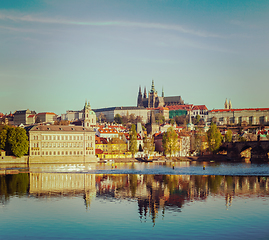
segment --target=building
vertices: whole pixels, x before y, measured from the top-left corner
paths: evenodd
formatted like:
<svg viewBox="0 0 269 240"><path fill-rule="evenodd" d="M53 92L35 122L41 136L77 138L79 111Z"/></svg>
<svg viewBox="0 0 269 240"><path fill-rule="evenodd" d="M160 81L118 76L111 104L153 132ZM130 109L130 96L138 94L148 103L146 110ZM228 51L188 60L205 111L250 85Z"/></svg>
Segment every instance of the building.
<svg viewBox="0 0 269 240"><path fill-rule="evenodd" d="M61 114L61 120L68 121L73 122L71 121L79 120L83 118L83 110L79 111L68 110L65 114Z"/></svg>
<svg viewBox="0 0 269 240"><path fill-rule="evenodd" d="M95 132L91 128L87 128L80 126L47 125L39 125L31 128L29 132L29 163L68 163L70 162L75 163L95 162L98 160L95 156Z"/></svg>
<svg viewBox="0 0 269 240"><path fill-rule="evenodd" d="M202 119L205 123L207 121L208 115L208 110L206 106L204 105L200 105L187 104L183 105L175 105L167 106L167 107L169 110L169 117L170 119L175 117L176 116L185 116L189 115L192 118L194 118L199 115L201 120Z"/></svg>
<svg viewBox="0 0 269 240"><path fill-rule="evenodd" d="M49 112L41 112L43 113L38 113L36 116L36 118L37 122L46 123L54 123L57 119L57 115L55 113Z"/></svg>
<svg viewBox="0 0 269 240"><path fill-rule="evenodd" d="M254 125L261 124L267 124L269 120L269 108L247 108L245 109L214 109L208 112L208 121L211 122L214 118L218 124L239 124L245 122L248 124Z"/></svg>
<svg viewBox="0 0 269 240"><path fill-rule="evenodd" d="M143 123L146 123L148 120L148 111L146 108L142 107L109 107L111 108L106 108L96 109L92 110L95 112L97 117L99 118L101 114L105 116L107 122L113 122L116 115L118 114L121 116L130 116L132 113L135 117L140 116L141 118Z"/></svg>
<svg viewBox="0 0 269 240"><path fill-rule="evenodd" d="M27 125L35 123L35 118L36 112L34 111L30 111L28 108L27 110L23 110L15 111L13 121L14 121L14 125L18 126L18 125L22 124Z"/></svg>

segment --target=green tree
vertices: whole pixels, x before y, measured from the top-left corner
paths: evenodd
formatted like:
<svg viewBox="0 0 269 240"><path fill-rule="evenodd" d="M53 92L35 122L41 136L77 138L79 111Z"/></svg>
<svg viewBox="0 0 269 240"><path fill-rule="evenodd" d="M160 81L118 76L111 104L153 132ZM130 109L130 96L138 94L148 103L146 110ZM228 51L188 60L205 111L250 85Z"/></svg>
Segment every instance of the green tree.
<svg viewBox="0 0 269 240"><path fill-rule="evenodd" d="M180 116L175 116L174 118L176 122L177 125L186 125L187 120L186 117L187 116L182 115Z"/></svg>
<svg viewBox="0 0 269 240"><path fill-rule="evenodd" d="M174 127L169 127L171 128L168 128L167 132L164 133L163 136L162 142L164 151L165 154L169 154L170 158L175 152L179 151L178 139L178 135L177 134L173 128Z"/></svg>
<svg viewBox="0 0 269 240"><path fill-rule="evenodd" d="M165 118L161 113L157 113L155 116L155 119L156 123L161 124L163 124L165 122Z"/></svg>
<svg viewBox="0 0 269 240"><path fill-rule="evenodd" d="M194 148L193 150L197 152L199 155L203 149L203 139L205 134L201 128L198 128L195 133L194 136Z"/></svg>
<svg viewBox="0 0 269 240"><path fill-rule="evenodd" d="M155 149L154 140L153 138L148 138L146 135L143 140L144 147L143 151L144 149L144 151L147 155L151 154L154 150Z"/></svg>
<svg viewBox="0 0 269 240"><path fill-rule="evenodd" d="M129 143L129 150L132 154L132 156L133 158L135 154L138 150L137 143L137 137L136 126L133 124L132 123L131 129L129 133L130 138Z"/></svg>
<svg viewBox="0 0 269 240"><path fill-rule="evenodd" d="M225 138L225 142L231 142L232 140L233 134L231 130L230 129L228 130L227 131L224 138Z"/></svg>
<svg viewBox="0 0 269 240"><path fill-rule="evenodd" d="M212 120L209 130L207 132L207 138L209 149L211 152L216 153L221 145L222 141L222 137L223 138L219 130L214 122Z"/></svg>
<svg viewBox="0 0 269 240"><path fill-rule="evenodd" d="M9 126L6 125L1 131L0 134L0 149L6 150L7 136Z"/></svg>
<svg viewBox="0 0 269 240"><path fill-rule="evenodd" d="M114 118L115 122L118 124L122 124L122 117L118 114L116 114Z"/></svg>
<svg viewBox="0 0 269 240"><path fill-rule="evenodd" d="M174 119L170 119L169 122L171 125L174 125L175 121Z"/></svg>
<svg viewBox="0 0 269 240"><path fill-rule="evenodd" d="M196 115L194 123L197 125L198 124L199 124L201 118L200 115Z"/></svg>
<svg viewBox="0 0 269 240"><path fill-rule="evenodd" d="M18 127L16 128L10 128L7 135L7 140L9 147L9 148L14 155L18 157L21 157L28 153L29 143L27 135L25 129Z"/></svg>

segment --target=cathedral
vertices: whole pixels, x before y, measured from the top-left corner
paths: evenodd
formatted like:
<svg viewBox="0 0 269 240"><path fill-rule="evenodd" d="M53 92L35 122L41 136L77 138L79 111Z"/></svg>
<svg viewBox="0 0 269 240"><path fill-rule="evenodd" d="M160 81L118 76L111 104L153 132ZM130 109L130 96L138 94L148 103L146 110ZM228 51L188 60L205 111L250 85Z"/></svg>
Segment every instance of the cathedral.
<svg viewBox="0 0 269 240"><path fill-rule="evenodd" d="M156 89L155 91L154 80L152 80L151 90L149 92L147 96L146 86L144 89L144 93L142 96L141 87L140 85L138 94L137 103L137 107L153 108L164 107L174 105L184 105L184 101L182 100L181 96L164 97L164 91L162 91L162 96L158 96Z"/></svg>

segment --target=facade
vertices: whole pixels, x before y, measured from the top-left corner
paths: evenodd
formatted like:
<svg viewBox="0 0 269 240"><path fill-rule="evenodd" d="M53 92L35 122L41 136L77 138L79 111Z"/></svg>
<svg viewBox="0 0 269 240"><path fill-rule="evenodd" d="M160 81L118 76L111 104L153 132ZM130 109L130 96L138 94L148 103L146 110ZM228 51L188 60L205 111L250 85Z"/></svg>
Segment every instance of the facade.
<svg viewBox="0 0 269 240"><path fill-rule="evenodd" d="M33 122L35 118L36 112L34 111L30 111L28 108L27 110L23 110L17 111L14 113L14 119L13 117L14 125L16 125L17 126L21 124L28 125L28 124L32 124L35 122ZM33 116L30 115L35 115Z"/></svg>
<svg viewBox="0 0 269 240"><path fill-rule="evenodd" d="M61 114L61 120L70 121L70 122L73 121L78 120L83 118L83 110L79 111L75 111L69 110L64 114Z"/></svg>
<svg viewBox="0 0 269 240"><path fill-rule="evenodd" d="M97 117L99 118L99 117L102 113L106 118L107 121L112 122L113 122L116 115L118 114L121 116L125 116L129 115L134 114L135 117L139 116L142 118L142 122L145 123L148 121L148 111L146 108L142 107L110 107L112 108L108 108L94 109L94 113L95 112Z"/></svg>
<svg viewBox="0 0 269 240"><path fill-rule="evenodd" d="M96 155L101 159L116 158L121 158L130 157L130 153L128 151L128 146L126 142L124 140L120 139L114 139L110 141L107 141L107 139L102 137L95 136L96 151Z"/></svg>
<svg viewBox="0 0 269 240"><path fill-rule="evenodd" d="M208 112L208 121L210 122L214 118L216 119L217 123L222 124L239 124L243 122L250 124L256 125L257 124L264 124L268 123L269 119L269 108L251 108L247 109L214 109Z"/></svg>
<svg viewBox="0 0 269 240"><path fill-rule="evenodd" d="M95 132L91 128L87 128L80 126L73 126L51 125L40 125L32 127L29 132L29 163L45 163L70 162L96 162L97 160L95 156Z"/></svg>
<svg viewBox="0 0 269 240"><path fill-rule="evenodd" d="M38 118L40 122L53 123L57 120L57 115L55 113L49 112L44 112L42 113L38 113L36 116L36 118Z"/></svg>
<svg viewBox="0 0 269 240"><path fill-rule="evenodd" d="M184 105L175 105L167 106L167 107L169 110L169 117L170 119L176 116L185 116L189 115L189 117L194 118L198 115L205 121L203 122L207 122L208 114L208 110L206 106L204 105L200 105L186 104Z"/></svg>

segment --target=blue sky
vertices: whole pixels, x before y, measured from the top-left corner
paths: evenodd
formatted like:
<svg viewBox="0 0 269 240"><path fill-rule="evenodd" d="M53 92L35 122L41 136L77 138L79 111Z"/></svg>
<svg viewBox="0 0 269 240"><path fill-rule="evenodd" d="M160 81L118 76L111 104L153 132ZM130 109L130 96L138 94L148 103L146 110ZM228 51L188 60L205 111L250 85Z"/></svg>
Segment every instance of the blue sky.
<svg viewBox="0 0 269 240"><path fill-rule="evenodd" d="M0 112L7 113L29 108L38 112L48 111L60 114L68 110L81 110L86 99L90 101L92 108L98 108L116 106L136 106L138 87L150 89L152 78L155 82L155 87L160 95L163 87L166 96L181 96L186 103L205 104L209 109L223 108L225 99L231 99L233 108L268 107L269 71L269 1L202 1L180 0L78 0L74 1L68 0L57 1L53 0L38 1L2 0L0 6Z"/></svg>

